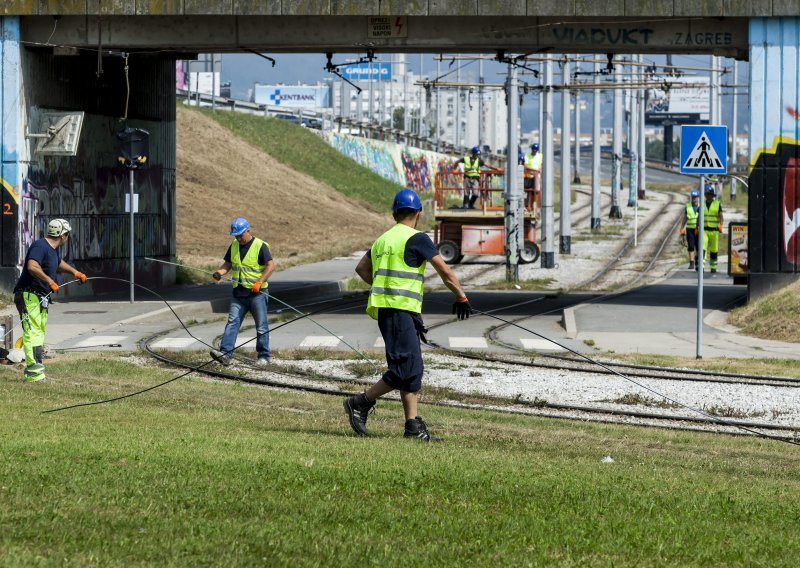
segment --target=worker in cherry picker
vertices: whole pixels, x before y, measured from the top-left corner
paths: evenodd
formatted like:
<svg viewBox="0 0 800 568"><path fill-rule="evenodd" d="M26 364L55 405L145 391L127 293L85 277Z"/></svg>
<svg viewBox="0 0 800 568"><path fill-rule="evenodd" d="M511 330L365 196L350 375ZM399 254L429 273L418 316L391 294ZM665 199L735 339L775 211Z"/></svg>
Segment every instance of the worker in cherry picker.
<svg viewBox="0 0 800 568"><path fill-rule="evenodd" d="M531 152L524 155L523 164L525 166L524 175L524 189L535 189L535 182L540 176L542 168L542 155L539 150L539 144L534 142L531 146Z"/></svg>
<svg viewBox="0 0 800 568"><path fill-rule="evenodd" d="M491 167L482 160L481 155L481 151L478 146L474 146L469 154L458 160L454 164L454 166L464 163L464 182L463 209L471 209L475 208L475 203L479 196L481 168L486 167L487 168Z"/></svg>

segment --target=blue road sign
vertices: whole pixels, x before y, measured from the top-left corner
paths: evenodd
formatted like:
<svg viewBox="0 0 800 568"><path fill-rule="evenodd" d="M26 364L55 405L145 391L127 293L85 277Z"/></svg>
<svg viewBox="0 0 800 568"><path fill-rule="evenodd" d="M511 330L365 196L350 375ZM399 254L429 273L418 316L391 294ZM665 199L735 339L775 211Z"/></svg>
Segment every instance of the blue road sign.
<svg viewBox="0 0 800 568"><path fill-rule="evenodd" d="M682 125L681 130L680 169L681 173L692 174L727 174L727 127L710 125Z"/></svg>

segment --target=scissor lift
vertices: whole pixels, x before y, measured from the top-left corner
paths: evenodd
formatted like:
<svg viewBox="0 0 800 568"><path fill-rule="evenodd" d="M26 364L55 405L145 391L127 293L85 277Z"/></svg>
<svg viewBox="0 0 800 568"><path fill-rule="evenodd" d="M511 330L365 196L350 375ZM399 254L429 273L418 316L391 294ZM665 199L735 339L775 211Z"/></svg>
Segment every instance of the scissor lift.
<svg viewBox="0 0 800 568"><path fill-rule="evenodd" d="M434 209L434 242L442 258L449 264L459 263L465 255L505 255L504 200L503 195L504 169L487 169L480 172L479 196L473 209L462 208L464 190L463 173L436 173ZM534 187L524 189L524 245L520 255L520 263L533 263L540 257L540 249L537 243L536 232L540 201L535 182Z"/></svg>

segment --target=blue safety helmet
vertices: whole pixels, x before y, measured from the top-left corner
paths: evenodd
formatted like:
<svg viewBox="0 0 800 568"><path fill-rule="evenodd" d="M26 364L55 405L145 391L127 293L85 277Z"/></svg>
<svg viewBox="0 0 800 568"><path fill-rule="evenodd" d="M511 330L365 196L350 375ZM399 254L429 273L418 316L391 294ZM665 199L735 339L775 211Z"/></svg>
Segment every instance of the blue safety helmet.
<svg viewBox="0 0 800 568"><path fill-rule="evenodd" d="M422 209L421 201L417 193L411 189L406 188L399 191L395 196L392 207L392 212L395 213L402 209L409 209L417 211Z"/></svg>
<svg viewBox="0 0 800 568"><path fill-rule="evenodd" d="M698 190L692 190L690 194L691 198L699 198L700 196L700 191Z"/></svg>
<svg viewBox="0 0 800 568"><path fill-rule="evenodd" d="M478 146L474 146L471 150L471 153L475 155L480 155L481 153L481 151L479 147Z"/></svg>
<svg viewBox="0 0 800 568"><path fill-rule="evenodd" d="M705 194L708 194L715 195L716 192L715 191L714 187L711 185L707 185L705 188Z"/></svg>
<svg viewBox="0 0 800 568"><path fill-rule="evenodd" d="M539 146L537 143L533 143L531 147L532 151L537 152L539 151Z"/></svg>
<svg viewBox="0 0 800 568"><path fill-rule="evenodd" d="M231 227L230 236L237 236L241 235L251 227L249 223L245 218L238 217L231 222Z"/></svg>

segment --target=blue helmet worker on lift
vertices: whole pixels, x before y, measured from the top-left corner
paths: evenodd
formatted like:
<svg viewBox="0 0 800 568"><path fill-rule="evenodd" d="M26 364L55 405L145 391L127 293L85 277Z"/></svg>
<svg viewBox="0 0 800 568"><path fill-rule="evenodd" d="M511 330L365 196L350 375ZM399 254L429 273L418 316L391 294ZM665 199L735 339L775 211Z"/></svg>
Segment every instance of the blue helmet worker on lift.
<svg viewBox="0 0 800 568"><path fill-rule="evenodd" d="M213 359L225 366L231 365L236 341L241 324L246 314L251 313L256 326L257 338L256 343L257 359L255 363L256 367L267 367L270 358L269 339L269 330L267 318L268 306L267 280L276 268L268 243L251 235L251 225L245 218L237 217L230 224L230 234L234 239L224 256L223 263L211 276L219 282L224 274L231 272L233 288L227 323L220 344L219 350L212 349L210 353Z"/></svg>
<svg viewBox="0 0 800 568"><path fill-rule="evenodd" d="M524 168L524 189L535 189L542 169L542 155L539 150L539 144L534 142L531 146L531 152L526 154L523 161Z"/></svg>
<svg viewBox="0 0 800 568"><path fill-rule="evenodd" d="M426 424L418 414L418 393L422 386L423 364L420 341L427 342L424 334L426 330L421 316L426 264L430 262L445 284L456 296L452 311L460 321L470 316L471 308L457 277L441 256L428 235L416 229L422 210L422 204L416 192L406 188L397 193L392 204L393 217L396 224L376 239L371 248L361 259L354 271L371 287L366 311L369 316L376 320L385 344L387 368L382 377L363 393L346 398L342 403L351 427L358 436L369 436L366 426L369 411L374 407L378 398L394 390L399 390L405 416L404 437L425 441L432 441Z"/></svg>
<svg viewBox="0 0 800 568"><path fill-rule="evenodd" d="M464 164L464 191L462 209L471 209L475 208L475 203L479 195L480 182L481 176L481 168L490 166L484 162L481 157L481 151L479 146L473 146L469 154L458 160L453 165Z"/></svg>
<svg viewBox="0 0 800 568"><path fill-rule="evenodd" d="M686 203L685 208L683 224L679 234L684 237L688 251L689 261L688 270L696 269L696 256L698 232L697 223L698 223L700 202L700 191L697 189L691 191L690 196L690 202Z"/></svg>

